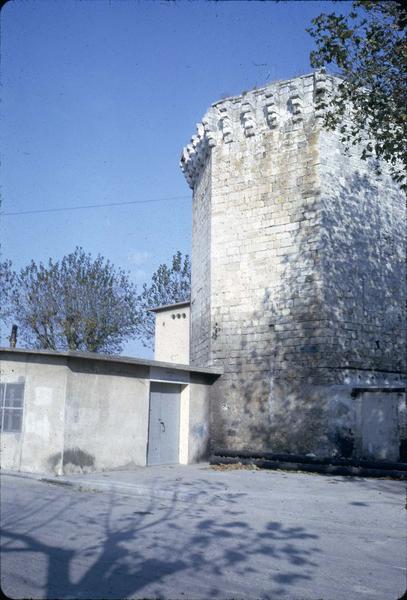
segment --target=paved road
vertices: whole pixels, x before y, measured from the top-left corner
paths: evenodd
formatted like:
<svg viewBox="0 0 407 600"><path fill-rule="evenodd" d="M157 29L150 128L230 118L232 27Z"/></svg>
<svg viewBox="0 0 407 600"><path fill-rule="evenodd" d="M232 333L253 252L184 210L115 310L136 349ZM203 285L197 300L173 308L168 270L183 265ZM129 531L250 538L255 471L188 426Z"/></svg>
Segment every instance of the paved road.
<svg viewBox="0 0 407 600"><path fill-rule="evenodd" d="M405 509L405 484L397 481L334 477L294 473L255 471L216 471L200 465L188 467L156 467L141 471L97 474L70 478L78 487L61 486L24 477L2 475L1 500L2 550L1 576L2 590L11 598L97 598L229 599L352 600L396 600L404 593L406 580Z"/></svg>

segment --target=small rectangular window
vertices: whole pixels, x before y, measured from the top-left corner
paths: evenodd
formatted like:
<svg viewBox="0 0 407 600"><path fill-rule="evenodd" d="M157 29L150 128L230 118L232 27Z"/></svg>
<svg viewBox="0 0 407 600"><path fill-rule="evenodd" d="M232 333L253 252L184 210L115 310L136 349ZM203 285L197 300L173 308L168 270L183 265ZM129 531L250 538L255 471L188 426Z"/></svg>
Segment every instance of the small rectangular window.
<svg viewBox="0 0 407 600"><path fill-rule="evenodd" d="M2 383L0 386L0 414L1 432L21 432L22 424L24 390L24 383Z"/></svg>

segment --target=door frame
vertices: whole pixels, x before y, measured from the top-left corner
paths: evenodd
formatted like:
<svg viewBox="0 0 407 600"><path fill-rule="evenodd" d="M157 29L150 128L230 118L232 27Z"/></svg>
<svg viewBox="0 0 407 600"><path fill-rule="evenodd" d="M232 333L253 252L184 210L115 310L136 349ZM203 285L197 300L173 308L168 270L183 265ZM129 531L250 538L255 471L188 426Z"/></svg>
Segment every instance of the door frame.
<svg viewBox="0 0 407 600"><path fill-rule="evenodd" d="M148 457L150 438L150 420L151 398L151 383L168 384L178 385L180 389L179 402L179 423L178 460L178 464L188 464L188 450L189 428L189 399L190 387L187 382L167 379L155 379L150 379L149 385L148 402L147 437L146 440L146 458L145 462L146 466L153 466L155 465L149 465Z"/></svg>

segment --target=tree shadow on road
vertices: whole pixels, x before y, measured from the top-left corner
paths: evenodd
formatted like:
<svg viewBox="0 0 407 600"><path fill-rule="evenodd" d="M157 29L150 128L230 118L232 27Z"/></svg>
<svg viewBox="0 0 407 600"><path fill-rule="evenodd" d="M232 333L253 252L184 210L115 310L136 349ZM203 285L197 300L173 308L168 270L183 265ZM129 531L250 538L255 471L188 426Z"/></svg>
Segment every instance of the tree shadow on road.
<svg viewBox="0 0 407 600"><path fill-rule="evenodd" d="M111 491L110 495L82 493L71 490L55 490L57 497L52 505L44 503L44 511L40 519L41 498L37 498L36 523L34 529L24 515L24 506L19 507L22 520L14 519L11 524L3 514L2 544L3 560L2 589L11 595L8 564L46 564L46 574L34 576L33 597L50 598L104 598L108 599L125 598L203 597L264 598L285 596L296 585L311 579L317 566L315 540L319 537L302 527L294 527L272 520L255 525L248 506L242 511L238 499L226 494L216 513L205 510L205 504L177 501L176 492L171 500L144 499L140 511L140 500L125 498Z"/></svg>

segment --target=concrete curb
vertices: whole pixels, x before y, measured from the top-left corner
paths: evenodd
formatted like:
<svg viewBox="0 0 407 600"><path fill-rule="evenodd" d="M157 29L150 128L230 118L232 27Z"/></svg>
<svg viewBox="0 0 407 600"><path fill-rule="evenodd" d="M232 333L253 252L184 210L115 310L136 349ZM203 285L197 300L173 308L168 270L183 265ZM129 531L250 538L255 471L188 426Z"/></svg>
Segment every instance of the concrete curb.
<svg viewBox="0 0 407 600"><path fill-rule="evenodd" d="M41 480L41 478L46 477L46 473L35 473L16 471L12 471L4 469L0 469L0 476L6 476L20 478L28 479Z"/></svg>
<svg viewBox="0 0 407 600"><path fill-rule="evenodd" d="M198 502L200 494L169 489L162 489L140 484L127 484L119 482L94 481L78 480L73 480L65 478L51 478L45 477L40 479L42 482L57 485L66 485L81 491L110 492L117 494L131 496L153 497L165 499L185 501L189 502L193 501Z"/></svg>
<svg viewBox="0 0 407 600"><path fill-rule="evenodd" d="M38 474L7 471L2 471L2 475L28 479L33 479L40 482L55 485L66 486L79 491L86 492L112 492L116 494L128 496L156 498L175 501L190 502L201 504L226 502L226 498L219 494L205 494L198 492L183 491L181 483L178 489L164 488L140 484L131 484L114 481L106 481L79 479L73 479L68 477L52 476L45 474Z"/></svg>

